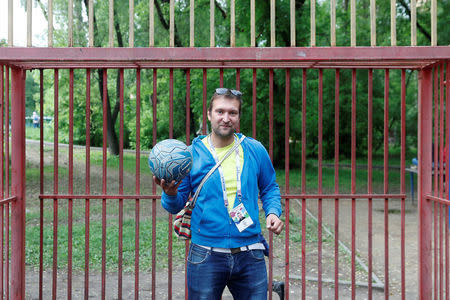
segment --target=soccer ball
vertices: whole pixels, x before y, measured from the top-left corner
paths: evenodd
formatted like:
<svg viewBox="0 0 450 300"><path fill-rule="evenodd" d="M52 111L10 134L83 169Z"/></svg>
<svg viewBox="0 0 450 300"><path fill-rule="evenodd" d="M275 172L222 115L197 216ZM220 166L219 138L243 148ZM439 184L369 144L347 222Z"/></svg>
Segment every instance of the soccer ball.
<svg viewBox="0 0 450 300"><path fill-rule="evenodd" d="M156 144L151 151L148 160L149 167L154 175L159 179L163 179L169 182L175 181L178 182L184 178L190 171L192 167L192 162L193 160L191 148L182 142L174 139L166 139Z"/></svg>

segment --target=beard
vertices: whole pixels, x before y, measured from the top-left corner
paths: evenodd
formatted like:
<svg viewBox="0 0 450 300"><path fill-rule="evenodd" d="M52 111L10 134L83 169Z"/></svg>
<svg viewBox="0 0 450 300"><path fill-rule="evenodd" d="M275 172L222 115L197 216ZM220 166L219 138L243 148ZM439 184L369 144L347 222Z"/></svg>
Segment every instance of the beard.
<svg viewBox="0 0 450 300"><path fill-rule="evenodd" d="M227 130L221 130L221 126L217 126L219 127L213 127L212 130L215 135L221 138L229 138L234 135L235 131L236 130L232 127L227 128Z"/></svg>

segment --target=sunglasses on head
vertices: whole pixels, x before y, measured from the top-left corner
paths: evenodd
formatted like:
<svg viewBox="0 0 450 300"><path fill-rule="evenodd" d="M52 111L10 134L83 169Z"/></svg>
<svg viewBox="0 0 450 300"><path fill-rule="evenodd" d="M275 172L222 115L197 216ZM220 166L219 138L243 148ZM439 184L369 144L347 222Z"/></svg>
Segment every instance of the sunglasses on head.
<svg viewBox="0 0 450 300"><path fill-rule="evenodd" d="M219 95L223 95L230 94L234 96L239 98L242 97L242 93L240 91L232 89L224 88L217 88L215 91L216 94Z"/></svg>

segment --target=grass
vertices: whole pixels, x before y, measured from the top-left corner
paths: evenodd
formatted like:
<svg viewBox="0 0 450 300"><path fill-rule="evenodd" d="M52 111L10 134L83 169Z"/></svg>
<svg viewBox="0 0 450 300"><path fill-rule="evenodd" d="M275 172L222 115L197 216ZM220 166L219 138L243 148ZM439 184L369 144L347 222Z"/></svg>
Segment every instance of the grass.
<svg viewBox="0 0 450 300"><path fill-rule="evenodd" d="M101 221L95 220L90 222L89 249L89 259L90 269L96 271L101 271L102 255L102 225ZM151 242L152 226L151 221L144 220L140 222L139 227L140 240L139 263L141 271L150 271L152 264L152 247ZM84 270L85 266L85 223L75 222L72 228L72 241L73 245L72 250L72 262L74 270ZM119 228L117 220L107 220L106 248L106 271L113 271L117 270L118 262L118 232ZM124 271L134 271L135 249L135 224L134 220L125 220L123 224L123 263ZM157 268L167 268L168 262L168 249L167 220L159 218L156 223L156 246ZM35 267L39 267L39 244L40 230L39 226L27 226L26 235L26 260L27 264ZM57 234L58 268L67 268L68 260L68 224L59 224ZM47 269L51 268L53 260L53 228L52 224L46 224L43 229L43 268ZM173 237L173 260L175 265L183 263L184 255L184 243Z"/></svg>

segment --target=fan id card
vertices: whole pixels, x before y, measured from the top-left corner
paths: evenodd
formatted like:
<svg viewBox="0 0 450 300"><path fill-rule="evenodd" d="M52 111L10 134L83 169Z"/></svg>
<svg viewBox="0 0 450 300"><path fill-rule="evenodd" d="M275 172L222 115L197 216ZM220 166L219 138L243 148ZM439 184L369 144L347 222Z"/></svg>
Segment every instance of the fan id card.
<svg viewBox="0 0 450 300"><path fill-rule="evenodd" d="M243 204L244 203L240 203L239 205L233 208L230 212L230 216L233 221L237 227L239 231L240 232L244 231L247 228L253 224L253 222L251 218Z"/></svg>

